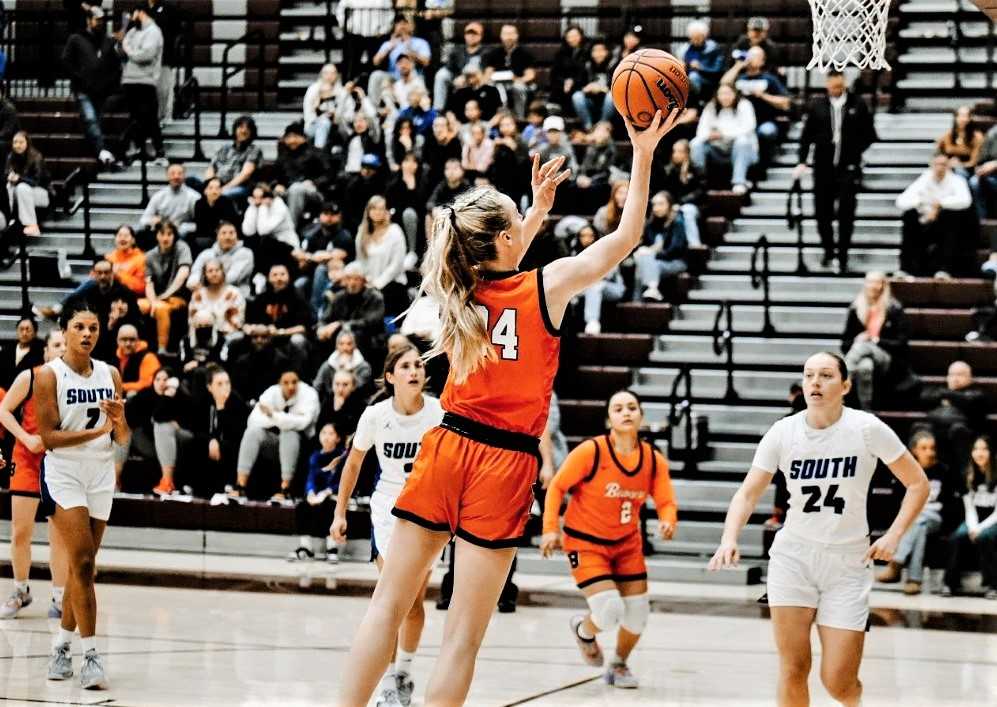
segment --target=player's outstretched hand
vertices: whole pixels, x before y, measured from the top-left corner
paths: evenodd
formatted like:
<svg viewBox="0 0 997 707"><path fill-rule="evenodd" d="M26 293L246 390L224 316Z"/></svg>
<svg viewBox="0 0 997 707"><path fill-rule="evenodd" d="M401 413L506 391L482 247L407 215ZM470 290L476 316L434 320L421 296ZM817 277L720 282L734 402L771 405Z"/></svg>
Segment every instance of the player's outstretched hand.
<svg viewBox="0 0 997 707"><path fill-rule="evenodd" d="M540 542L540 550L543 557L551 557L557 549L560 549L561 545L561 536L559 532L544 533Z"/></svg>
<svg viewBox="0 0 997 707"><path fill-rule="evenodd" d="M878 560L886 562L892 561L898 548L899 540L888 533L881 537L870 546L865 556L865 561L867 564L874 560Z"/></svg>
<svg viewBox="0 0 997 707"><path fill-rule="evenodd" d="M708 565L708 570L713 571L737 567L740 559L738 546L734 543L722 543L718 548Z"/></svg>
<svg viewBox="0 0 997 707"><path fill-rule="evenodd" d="M531 182L533 194L533 207L542 211L549 212L553 205L557 187L571 176L570 170L559 171L565 160L564 156L556 157L541 166L539 153L535 153L532 164L532 175Z"/></svg>
<svg viewBox="0 0 997 707"><path fill-rule="evenodd" d="M674 126L684 112L684 109L680 111L672 109L665 118L661 110L657 111L649 126L640 132L629 120L624 120L628 134L635 151L641 152L652 155L658 143Z"/></svg>
<svg viewBox="0 0 997 707"><path fill-rule="evenodd" d="M347 522L346 518L339 517L335 517L330 527L329 535L337 543L345 543L347 539L346 537L347 529Z"/></svg>

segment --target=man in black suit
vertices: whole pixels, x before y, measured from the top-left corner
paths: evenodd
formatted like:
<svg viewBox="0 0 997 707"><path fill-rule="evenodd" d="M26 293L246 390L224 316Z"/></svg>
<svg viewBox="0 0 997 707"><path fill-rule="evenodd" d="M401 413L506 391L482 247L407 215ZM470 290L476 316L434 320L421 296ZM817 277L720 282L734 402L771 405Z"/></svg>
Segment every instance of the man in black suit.
<svg viewBox="0 0 997 707"><path fill-rule="evenodd" d="M45 342L37 336L38 331L36 322L30 317L23 317L17 322L16 333L16 340L0 349L0 387L7 389L18 374L24 370L40 365L44 362L44 356Z"/></svg>
<svg viewBox="0 0 997 707"><path fill-rule="evenodd" d="M829 267L835 254L833 225L835 206L837 200L838 237L837 254L840 272L847 272L848 251L853 233L858 190L861 184L861 162L863 153L878 139L872 116L865 103L860 97L848 91L844 76L839 72L832 71L827 74L826 83L827 95L815 99L808 109L799 145L799 163L792 174L797 180L809 169L806 165L811 146L814 146L813 172L815 212L818 230L824 250L822 266Z"/></svg>

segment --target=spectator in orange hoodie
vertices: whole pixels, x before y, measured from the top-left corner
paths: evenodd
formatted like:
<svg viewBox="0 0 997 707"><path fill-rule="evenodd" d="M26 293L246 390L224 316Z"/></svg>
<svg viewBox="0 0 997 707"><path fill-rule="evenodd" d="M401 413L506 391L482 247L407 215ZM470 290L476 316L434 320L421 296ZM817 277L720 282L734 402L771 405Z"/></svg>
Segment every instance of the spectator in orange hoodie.
<svg viewBox="0 0 997 707"><path fill-rule="evenodd" d="M119 282L140 297L144 297L146 293L146 262L145 253L140 249L136 247L136 239L134 230L128 225L121 225L118 229L115 236L115 248L104 257L113 264L113 270Z"/></svg>
<svg viewBox="0 0 997 707"><path fill-rule="evenodd" d="M151 386L157 371L161 368L161 364L156 354L149 350L147 342L140 340L136 327L130 324L120 326L117 337L117 366L122 378L123 390L130 395Z"/></svg>

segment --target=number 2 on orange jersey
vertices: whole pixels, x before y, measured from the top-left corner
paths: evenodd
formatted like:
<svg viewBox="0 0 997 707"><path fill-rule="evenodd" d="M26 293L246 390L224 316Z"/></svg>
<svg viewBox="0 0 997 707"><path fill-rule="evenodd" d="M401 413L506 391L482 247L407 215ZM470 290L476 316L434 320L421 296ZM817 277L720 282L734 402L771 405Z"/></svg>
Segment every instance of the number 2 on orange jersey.
<svg viewBox="0 0 997 707"><path fill-rule="evenodd" d="M633 503L629 500L625 500L621 502L620 520L620 524L623 525L629 524L632 520Z"/></svg>

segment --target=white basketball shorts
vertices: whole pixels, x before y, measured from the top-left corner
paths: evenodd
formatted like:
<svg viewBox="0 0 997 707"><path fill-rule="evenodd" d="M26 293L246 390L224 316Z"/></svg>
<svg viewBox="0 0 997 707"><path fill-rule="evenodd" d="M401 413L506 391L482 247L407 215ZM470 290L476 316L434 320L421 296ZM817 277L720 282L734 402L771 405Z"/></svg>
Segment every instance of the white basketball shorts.
<svg viewBox="0 0 997 707"><path fill-rule="evenodd" d="M770 550L767 585L768 603L770 607L807 607L817 609L816 622L819 626L859 631L866 631L869 615L869 595L873 580L873 569L863 560L869 546L867 540L845 545L818 543L792 534L784 528L777 533Z"/></svg>
<svg viewBox="0 0 997 707"><path fill-rule="evenodd" d="M373 531L372 544L372 559L378 556L386 557L396 519L391 513L401 489L396 493L386 492L379 485L370 498L371 522Z"/></svg>
<svg viewBox="0 0 997 707"><path fill-rule="evenodd" d="M108 520L112 505L115 488L115 473L113 461L71 460L57 459L47 454L42 464L41 489L43 502L49 505L48 511L54 513L53 503L67 509L78 507L86 507L91 518L104 521Z"/></svg>

